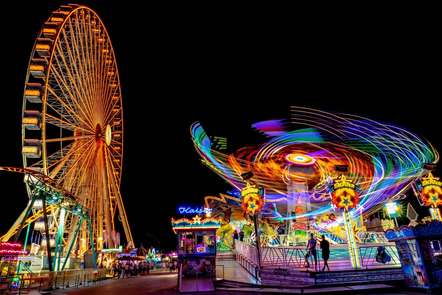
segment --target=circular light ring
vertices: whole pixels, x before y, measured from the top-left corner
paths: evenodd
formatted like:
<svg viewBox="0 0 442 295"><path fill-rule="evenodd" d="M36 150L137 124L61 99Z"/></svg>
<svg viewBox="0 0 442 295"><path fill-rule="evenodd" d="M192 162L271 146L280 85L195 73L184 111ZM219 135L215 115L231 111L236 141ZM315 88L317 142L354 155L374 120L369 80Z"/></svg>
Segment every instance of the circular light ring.
<svg viewBox="0 0 442 295"><path fill-rule="evenodd" d="M307 155L305 155L297 153L293 153L285 156L285 160L293 164L307 166L313 165L316 163L316 159L313 158Z"/></svg>
<svg viewBox="0 0 442 295"><path fill-rule="evenodd" d="M105 141L108 146L111 144L112 138L112 131L110 125L107 125L105 133Z"/></svg>

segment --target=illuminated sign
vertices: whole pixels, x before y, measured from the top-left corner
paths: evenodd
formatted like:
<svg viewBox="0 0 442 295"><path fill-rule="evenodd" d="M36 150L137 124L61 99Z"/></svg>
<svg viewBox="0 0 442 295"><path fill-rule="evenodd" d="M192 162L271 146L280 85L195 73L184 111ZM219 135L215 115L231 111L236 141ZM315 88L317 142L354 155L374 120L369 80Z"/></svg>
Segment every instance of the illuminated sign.
<svg viewBox="0 0 442 295"><path fill-rule="evenodd" d="M196 252L199 253L206 253L207 251L206 247L204 246L197 246L196 248Z"/></svg>
<svg viewBox="0 0 442 295"><path fill-rule="evenodd" d="M183 207L183 206L178 208L178 212L181 214L209 214L213 211L212 210L211 208L199 207Z"/></svg>
<svg viewBox="0 0 442 295"><path fill-rule="evenodd" d="M422 182L417 186L420 190L420 198L425 202L426 206L430 206L437 207L437 206L442 204L442 198L441 200L442 192L442 183L439 179L441 178L437 177L433 177L432 173L430 172L428 176L429 177L422 178Z"/></svg>
<svg viewBox="0 0 442 295"><path fill-rule="evenodd" d="M26 250L22 250L23 245L19 243L1 242L0 243L0 256L5 256L24 255L28 254Z"/></svg>
<svg viewBox="0 0 442 295"><path fill-rule="evenodd" d="M340 175L342 176L334 182L330 189L332 202L338 209L344 209L347 211L351 208L355 208L359 202L359 194L361 190L359 187L352 182L346 179L344 175Z"/></svg>
<svg viewBox="0 0 442 295"><path fill-rule="evenodd" d="M210 218L200 219L202 218L197 216L193 218L191 219L193 220L186 218L182 218L177 220L171 219L172 227L173 230L176 234L176 230L202 229L218 229L221 225L221 221L220 219Z"/></svg>
<svg viewBox="0 0 442 295"><path fill-rule="evenodd" d="M247 185L241 192L242 202L242 208L245 212L247 214L251 213L254 214L262 209L264 202L262 195L263 195L262 190L261 190L255 186L257 185L252 185L248 182Z"/></svg>

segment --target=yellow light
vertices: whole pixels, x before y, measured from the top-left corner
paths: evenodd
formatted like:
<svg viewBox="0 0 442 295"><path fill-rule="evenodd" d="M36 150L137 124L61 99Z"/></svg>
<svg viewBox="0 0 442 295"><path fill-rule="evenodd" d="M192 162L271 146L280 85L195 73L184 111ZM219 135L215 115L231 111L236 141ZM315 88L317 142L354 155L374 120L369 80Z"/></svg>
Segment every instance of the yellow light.
<svg viewBox="0 0 442 295"><path fill-rule="evenodd" d="M26 90L25 92L25 96L40 96L40 91L38 90Z"/></svg>
<svg viewBox="0 0 442 295"><path fill-rule="evenodd" d="M22 124L33 124L37 125L39 123L38 118L23 118L22 120Z"/></svg>
<svg viewBox="0 0 442 295"><path fill-rule="evenodd" d="M63 20L63 18L56 17L52 17L51 20L53 22L62 22Z"/></svg>
<svg viewBox="0 0 442 295"><path fill-rule="evenodd" d="M43 31L44 34L56 34L57 32L57 30L52 28L44 28Z"/></svg>
<svg viewBox="0 0 442 295"><path fill-rule="evenodd" d="M50 45L44 44L37 44L36 47L37 50L48 50L50 49Z"/></svg>
<svg viewBox="0 0 442 295"><path fill-rule="evenodd" d="M111 144L112 136L112 131L110 125L107 125L105 133L105 141L108 146Z"/></svg>
<svg viewBox="0 0 442 295"><path fill-rule="evenodd" d="M37 154L38 152L38 147L26 146L25 145L22 149L22 153L32 153Z"/></svg>
<svg viewBox="0 0 442 295"><path fill-rule="evenodd" d="M30 67L30 71L44 71L44 66L40 65L31 65Z"/></svg>

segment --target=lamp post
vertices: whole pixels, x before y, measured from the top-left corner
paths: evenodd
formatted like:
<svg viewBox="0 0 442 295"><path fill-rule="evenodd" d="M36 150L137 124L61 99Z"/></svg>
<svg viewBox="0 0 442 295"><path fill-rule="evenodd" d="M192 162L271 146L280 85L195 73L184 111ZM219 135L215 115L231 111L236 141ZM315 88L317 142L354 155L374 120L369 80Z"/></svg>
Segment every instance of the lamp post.
<svg viewBox="0 0 442 295"><path fill-rule="evenodd" d="M398 210L399 210L396 202L393 202L391 201L387 203L386 202L385 207L386 208L388 215L389 213L390 218L393 217L395 222L396 228L398 228L397 215L398 217Z"/></svg>
<svg viewBox="0 0 442 295"><path fill-rule="evenodd" d="M357 248L355 235L352 224L350 208L355 208L359 202L359 194L361 190L359 187L349 180L347 180L344 174L342 174L338 179L334 180L333 185L331 185L330 190L332 202L338 210L343 208L344 225L346 230L348 247L351 263L353 268L360 268L360 261ZM339 172L347 172L348 166L341 165L335 167L335 170Z"/></svg>
<svg viewBox="0 0 442 295"><path fill-rule="evenodd" d="M242 202L242 209L248 214L252 213L254 218L254 223L255 233L257 252L257 260L258 268L261 268L260 242L258 223L258 213L262 208L264 204L264 189L258 187L250 182L249 179L253 177L253 172L246 172L240 176L245 180L247 185L243 188L241 192Z"/></svg>

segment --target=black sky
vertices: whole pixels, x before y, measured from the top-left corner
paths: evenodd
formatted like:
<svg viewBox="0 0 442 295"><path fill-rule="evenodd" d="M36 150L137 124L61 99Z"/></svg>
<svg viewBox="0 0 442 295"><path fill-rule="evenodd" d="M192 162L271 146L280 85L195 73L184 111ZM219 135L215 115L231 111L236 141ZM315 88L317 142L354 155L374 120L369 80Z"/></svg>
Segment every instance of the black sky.
<svg viewBox="0 0 442 295"><path fill-rule="evenodd" d="M137 244L146 232L158 236L166 248L174 248L175 237L170 228L170 217L178 217L177 206L187 204L202 204L205 196L219 194L230 187L201 163L192 145L189 128L193 122L200 120L209 134L227 137L229 146L236 147L252 143L257 137L250 125L261 120L290 117L290 105L346 112L400 125L429 140L438 150L442 150L440 134L440 53L430 30L432 24L418 22L415 18L385 11L355 9L349 13L337 9L331 14L326 7L299 8L255 6L234 1L207 2L203 4L180 2L154 2L140 6L121 1L118 5L85 0L84 4L95 10L106 26L115 51L122 87L124 122L124 159L121 189L130 225ZM28 62L35 39L43 23L63 1L35 1L29 4L11 3L3 10L16 18L1 18L2 36L1 49L2 63L2 115L0 119L2 130L0 165L21 167L21 123L23 90ZM26 206L27 197L21 175L1 172L0 177L1 222L0 233L5 232Z"/></svg>

